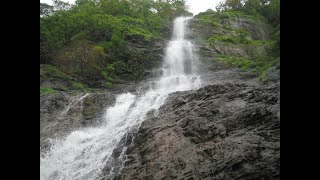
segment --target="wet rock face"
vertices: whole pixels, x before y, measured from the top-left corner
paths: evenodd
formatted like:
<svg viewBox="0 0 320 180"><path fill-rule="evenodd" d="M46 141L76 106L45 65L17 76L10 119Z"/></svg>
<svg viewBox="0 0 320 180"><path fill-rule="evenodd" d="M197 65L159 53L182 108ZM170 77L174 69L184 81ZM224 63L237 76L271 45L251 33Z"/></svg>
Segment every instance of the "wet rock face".
<svg viewBox="0 0 320 180"><path fill-rule="evenodd" d="M66 106L68 102L68 99L64 94L60 93L57 93L53 94L46 94L40 95L40 147L48 145L46 139L53 136L54 133L56 128L52 128L58 125L58 116L63 110Z"/></svg>
<svg viewBox="0 0 320 180"><path fill-rule="evenodd" d="M46 94L40 95L40 147L48 147L48 138L61 137L69 133L73 130L84 127L90 126L94 126L100 124L103 120L103 116L107 107L111 106L115 101L115 97L113 94L106 92L102 92L98 93L91 93L84 97L85 93L77 93L73 94L63 93Z"/></svg>
<svg viewBox="0 0 320 180"><path fill-rule="evenodd" d="M113 94L107 93L93 93L95 94L90 94L84 99L83 104L82 114L83 116L83 122L88 125L91 125L99 121L104 114L107 107L111 106L115 102L115 98Z"/></svg>
<svg viewBox="0 0 320 180"><path fill-rule="evenodd" d="M126 158L123 169L116 179L279 179L280 169L280 101L279 84L257 87L240 84L225 83L225 84L210 85L195 91L177 92L170 95L165 104L159 109L158 116L153 112L149 113L148 117L142 124L125 152Z"/></svg>

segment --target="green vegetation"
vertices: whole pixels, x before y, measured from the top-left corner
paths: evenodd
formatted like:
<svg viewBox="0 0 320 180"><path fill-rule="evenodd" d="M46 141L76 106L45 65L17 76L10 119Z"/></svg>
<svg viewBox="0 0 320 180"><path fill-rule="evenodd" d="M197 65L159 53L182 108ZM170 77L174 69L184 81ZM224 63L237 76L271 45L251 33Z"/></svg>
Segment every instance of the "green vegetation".
<svg viewBox="0 0 320 180"><path fill-rule="evenodd" d="M63 86L56 88L64 90L73 89L88 91L88 84L100 86L111 87L115 84L124 80L131 81L143 76L145 67L151 67L147 62L152 62L152 52L147 53L130 47L131 43L139 45L148 50L154 42L164 37L167 28L174 18L181 15L193 15L186 10L185 0L77 0L73 6L59 0L53 0L53 6L40 2L40 64L46 66L41 66L40 79L44 80L55 78L68 82ZM256 49L256 53L249 58L229 56L219 56L219 60L246 70L251 70L265 76L268 68L280 61L280 0L226 0L217 5L217 11L208 10L196 16L201 24L209 24L219 32L208 38L206 42L210 45L221 43L228 45ZM244 29L233 28L228 24L229 20L237 21L240 17L257 24L263 24L268 23L272 29L271 38L266 40L258 40L251 37L251 33ZM54 91L43 87L42 93Z"/></svg>
<svg viewBox="0 0 320 180"><path fill-rule="evenodd" d="M219 27L220 25L219 21L219 17L217 15L218 13L212 10L208 10L205 12L199 13L199 15L197 15L198 18L201 24L209 24L213 26L214 27Z"/></svg>
<svg viewBox="0 0 320 180"><path fill-rule="evenodd" d="M226 36L222 35L220 36L214 36L208 39L208 42L211 43L222 42L226 43L239 44L244 44L256 46L262 45L268 43L268 41L262 40L252 40L245 38L238 37L232 36Z"/></svg>
<svg viewBox="0 0 320 180"><path fill-rule="evenodd" d="M242 69L243 70L247 70L251 68L255 68L255 63L244 57L232 56L224 55L220 55L215 59L223 62L226 64L235 66Z"/></svg>
<svg viewBox="0 0 320 180"><path fill-rule="evenodd" d="M211 37L207 40L209 44L213 44L219 42L221 42L229 44L242 44L256 46L266 45L272 43L272 41L268 40L252 40L250 36L244 35L244 36L240 34L238 35L229 36L225 35L218 35Z"/></svg>
<svg viewBox="0 0 320 180"><path fill-rule="evenodd" d="M141 42L146 46L152 42L164 36L164 30L175 17L182 15L193 15L186 10L185 0L169 0L171 1L153 0L78 0L72 6L59 0L54 0L53 6L44 3L40 3L40 63L53 65L63 73L57 73L65 77L69 76L76 79L81 79L85 82L96 82L103 79L109 88L115 80L113 79L118 79L120 74L124 72L131 73L135 76L140 74L139 68L134 67L142 64L131 61L132 57L130 50L127 46L128 42ZM138 70L139 72L132 71L132 69Z"/></svg>
<svg viewBox="0 0 320 180"><path fill-rule="evenodd" d="M267 73L270 68L280 63L280 0L223 0L216 8L216 12L211 10L201 13L196 17L203 23L209 23L215 26L218 32L213 36L209 37L206 42L210 45L214 46L215 44L220 43L230 46L239 47L254 52L248 56L250 57L245 57L228 54L224 54L217 57L216 59L225 63L226 64L240 68L246 71L251 71L258 74L261 80L267 80ZM244 29L235 28L230 26L230 21L236 21L239 18L243 18L250 22L260 25L266 24L270 27L264 27L272 29L271 30L270 38L262 40L252 38L251 33Z"/></svg>
<svg viewBox="0 0 320 180"><path fill-rule="evenodd" d="M222 18L228 18L234 20L237 18L244 18L252 20L256 22L263 21L265 20L263 16L261 14L254 12L243 11L237 10L227 10L218 12L219 17Z"/></svg>
<svg viewBox="0 0 320 180"><path fill-rule="evenodd" d="M107 87L112 87L112 83L110 82L106 82L105 85Z"/></svg>
<svg viewBox="0 0 320 180"><path fill-rule="evenodd" d="M274 59L270 57L258 57L254 59L249 59L244 57L225 55L219 55L216 59L216 60L221 61L228 65L234 66L240 68L245 71L250 71L254 73L258 74L261 80L265 80L266 79L266 75L269 69L274 66L280 62L280 59Z"/></svg>
<svg viewBox="0 0 320 180"><path fill-rule="evenodd" d="M40 87L40 94L51 94L55 92L55 90L49 87Z"/></svg>
<svg viewBox="0 0 320 180"><path fill-rule="evenodd" d="M251 12L236 10L227 10L219 11L207 10L206 12L202 12L197 15L197 17L201 23L205 23L210 24L214 27L223 27L222 23L221 25L221 20L226 19L235 20L238 18L243 18L254 21L254 22L258 23L262 21L265 21L265 17L260 14L255 12ZM226 28L228 28L228 26L223 26Z"/></svg>
<svg viewBox="0 0 320 180"><path fill-rule="evenodd" d="M86 87L82 84L78 82L72 82L72 87L77 90L84 90L85 88Z"/></svg>
<svg viewBox="0 0 320 180"><path fill-rule="evenodd" d="M65 73L55 66L53 65L49 65L49 64L47 65L42 65L42 67L40 69L40 77L43 78L51 77L60 79L65 80L69 80L72 78Z"/></svg>

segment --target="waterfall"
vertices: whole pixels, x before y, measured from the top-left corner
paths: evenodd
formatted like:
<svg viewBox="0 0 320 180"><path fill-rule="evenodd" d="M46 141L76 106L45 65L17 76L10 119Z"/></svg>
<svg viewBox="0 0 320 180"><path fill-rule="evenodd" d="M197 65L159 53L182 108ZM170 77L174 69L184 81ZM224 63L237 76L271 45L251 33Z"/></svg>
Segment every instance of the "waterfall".
<svg viewBox="0 0 320 180"><path fill-rule="evenodd" d="M194 65L197 60L194 55L192 49L192 43L185 39L185 29L187 21L191 17L179 17L174 20L174 27L171 41L167 45L163 64L161 77L157 80L151 83L150 88L142 94L136 95L129 93L119 95L116 99L115 105L107 109L105 115L105 121L102 126L83 129L78 131L74 131L63 139L52 140L52 145L49 150L40 154L40 179L45 180L51 180L65 179L76 180L99 179L102 170L112 153L119 143L122 138L133 128L138 127L143 121L148 111L153 110L157 110L165 101L169 94L178 91L182 91L196 89L200 88L201 84L200 77L196 72Z"/></svg>

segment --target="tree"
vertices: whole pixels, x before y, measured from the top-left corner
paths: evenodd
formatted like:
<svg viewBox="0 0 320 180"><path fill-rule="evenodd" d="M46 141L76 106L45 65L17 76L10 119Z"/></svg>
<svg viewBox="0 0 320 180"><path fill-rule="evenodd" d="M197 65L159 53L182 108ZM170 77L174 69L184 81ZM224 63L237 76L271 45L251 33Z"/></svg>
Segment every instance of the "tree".
<svg viewBox="0 0 320 180"><path fill-rule="evenodd" d="M64 2L60 0L53 0L53 5L54 3L53 7L54 5L55 10L60 11L66 11L70 9L71 7L71 6L68 2Z"/></svg>
<svg viewBox="0 0 320 180"><path fill-rule="evenodd" d="M216 11L219 12L225 9L225 5L223 1L220 1L216 7Z"/></svg>
<svg viewBox="0 0 320 180"><path fill-rule="evenodd" d="M132 11L131 6L132 2L128 0L100 0L99 3L100 8L106 13L112 15L116 16L123 15L131 16L132 15Z"/></svg>
<svg viewBox="0 0 320 180"><path fill-rule="evenodd" d="M154 1L152 0L133 0L131 1L133 4L133 9L135 9L136 13L141 16L144 20L148 27L150 27L150 22L149 24L148 17L152 14L154 13L151 10L152 7L154 7Z"/></svg>
<svg viewBox="0 0 320 180"><path fill-rule="evenodd" d="M265 7L261 10L261 14L263 14L268 20L272 25L276 26L280 24L280 0L271 0L268 4L264 6Z"/></svg>
<svg viewBox="0 0 320 180"><path fill-rule="evenodd" d="M225 3L226 8L229 9L241 9L243 6L242 2L244 1L242 0L226 0Z"/></svg>
<svg viewBox="0 0 320 180"><path fill-rule="evenodd" d="M53 6L51 6L45 3L40 3L40 17L48 16L53 14L54 10L53 12Z"/></svg>
<svg viewBox="0 0 320 180"><path fill-rule="evenodd" d="M55 63L59 66L66 72L70 74L78 75L88 80L95 80L99 74L99 67L103 67L103 59L105 58L105 54L102 48L97 46L94 46L93 42L86 40L78 40L65 47L57 53L55 59Z"/></svg>
<svg viewBox="0 0 320 180"><path fill-rule="evenodd" d="M179 15L188 14L185 4L185 0L77 0L73 6L60 0L53 0L53 7L40 2L40 42L40 55L41 63L50 63L57 64L64 72L73 74L79 77L86 78L95 77L101 72L103 68L118 61L124 63L123 69L130 68L130 62L132 64L130 52L127 43L136 41L148 43L154 39L162 35L164 29L173 18ZM141 66L138 62L135 67ZM115 68L121 67L114 65Z"/></svg>
<svg viewBox="0 0 320 180"><path fill-rule="evenodd" d="M261 0L247 0L245 3L244 8L248 10L260 10L262 6L261 4Z"/></svg>

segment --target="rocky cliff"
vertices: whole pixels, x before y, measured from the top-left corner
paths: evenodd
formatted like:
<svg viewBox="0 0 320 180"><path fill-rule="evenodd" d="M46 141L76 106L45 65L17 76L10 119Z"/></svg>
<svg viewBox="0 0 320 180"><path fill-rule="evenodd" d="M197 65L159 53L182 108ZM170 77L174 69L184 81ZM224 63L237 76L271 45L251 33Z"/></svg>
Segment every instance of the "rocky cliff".
<svg viewBox="0 0 320 180"><path fill-rule="evenodd" d="M188 22L188 26L187 37L195 43L195 49L199 55L199 58L203 64L203 69L209 71L215 71L232 67L238 67L244 71L246 75L250 74L257 77L262 74L264 80L273 82L280 81L280 60L273 56L277 56L275 51L279 50L276 46L276 41L272 39L273 29L262 17L256 17L251 15L247 15L239 12L229 12L219 13L211 11L207 11L197 15Z"/></svg>
<svg viewBox="0 0 320 180"><path fill-rule="evenodd" d="M135 133L133 140L128 138L126 144L131 144L126 150L123 168L117 179L279 179L280 171L280 103L279 84L258 87L241 84L224 83L216 85L210 85L195 91L179 92L171 94L164 105L160 108L157 115L150 111L148 118L141 125L139 130Z"/></svg>
<svg viewBox="0 0 320 180"><path fill-rule="evenodd" d="M144 122L126 135L114 151L112 157L103 170L103 179L240 179L280 179L280 64L276 65L267 70L266 75L270 81L263 85L258 81L257 74L243 69L232 68L218 58L227 57L242 57L250 61L267 53L270 30L267 24L261 21L244 16L220 16L209 14L208 16L196 16L189 21L187 36L193 42L202 64L201 75L204 87L195 91L178 92L171 94L164 105L157 111L151 111ZM43 75L40 84L51 87L59 91L52 94L40 94L40 148L46 148L49 144L48 138L62 137L72 131L80 128L99 125L107 108L115 103L115 95L126 91L135 92L139 86L142 91L149 78L158 76L156 69L161 65L163 49L167 40L163 40L149 44L133 37L127 45L130 54L129 64L131 63L133 71L122 74L123 78L128 80L115 84L112 88L95 91L88 94L77 91L67 91L75 79L59 76Z"/></svg>
<svg viewBox="0 0 320 180"><path fill-rule="evenodd" d="M247 69L233 68L218 58L223 57L240 57L252 62L268 53L268 44L271 32L269 25L260 20L245 16L223 16L213 15L209 12L209 19L204 15L195 16L188 24L189 30L186 35L193 43L202 63L202 79L205 87L195 91L179 92L171 94L164 105L156 112L152 110L139 128L127 134L115 150L112 158L105 166L103 179L238 179L280 179L280 64L268 66L266 73L267 81L262 85L259 81L258 74Z"/></svg>

